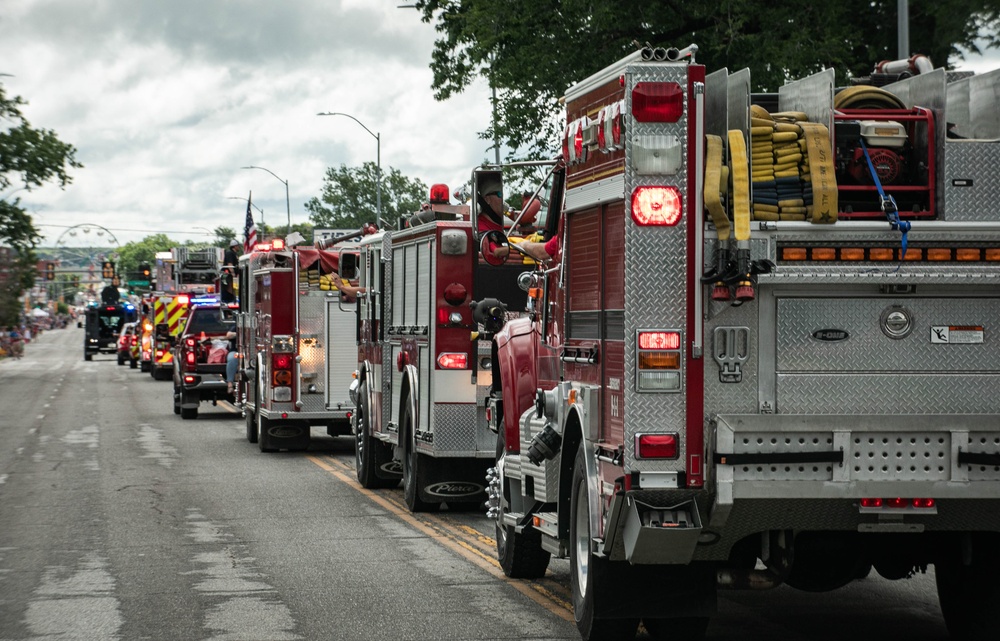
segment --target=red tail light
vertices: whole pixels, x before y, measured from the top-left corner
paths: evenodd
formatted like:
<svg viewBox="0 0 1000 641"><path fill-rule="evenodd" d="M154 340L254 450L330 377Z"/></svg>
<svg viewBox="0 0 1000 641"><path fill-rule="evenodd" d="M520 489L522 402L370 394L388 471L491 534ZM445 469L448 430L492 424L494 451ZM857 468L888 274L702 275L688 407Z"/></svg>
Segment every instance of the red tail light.
<svg viewBox="0 0 1000 641"><path fill-rule="evenodd" d="M639 82L632 90L632 113L637 122L677 122L683 114L684 102L684 92L678 83L670 82L665 83L657 82Z"/></svg>
<svg viewBox="0 0 1000 641"><path fill-rule="evenodd" d="M449 353L445 352L438 355L437 362L439 369L467 369L467 353Z"/></svg>
<svg viewBox="0 0 1000 641"><path fill-rule="evenodd" d="M196 354L189 350L186 354L186 361L188 365L195 365L196 361Z"/></svg>
<svg viewBox="0 0 1000 641"><path fill-rule="evenodd" d="M189 348L194 348L196 344L196 340L192 338L187 338L185 341L186 346Z"/></svg>
<svg viewBox="0 0 1000 641"><path fill-rule="evenodd" d="M638 333L638 345L640 349L649 350L675 350L680 348L680 332L647 331Z"/></svg>
<svg viewBox="0 0 1000 641"><path fill-rule="evenodd" d="M653 186L640 186L633 191L631 202L631 215L636 224L643 226L676 226L682 218L682 200L680 192L676 187L668 186L659 187Z"/></svg>
<svg viewBox="0 0 1000 641"><path fill-rule="evenodd" d="M290 370L293 362L293 357L289 354L273 354L273 368L281 370Z"/></svg>
<svg viewBox="0 0 1000 641"><path fill-rule="evenodd" d="M677 434L672 433L670 434L641 434L636 436L636 457L642 459L674 459L678 457L678 438Z"/></svg>

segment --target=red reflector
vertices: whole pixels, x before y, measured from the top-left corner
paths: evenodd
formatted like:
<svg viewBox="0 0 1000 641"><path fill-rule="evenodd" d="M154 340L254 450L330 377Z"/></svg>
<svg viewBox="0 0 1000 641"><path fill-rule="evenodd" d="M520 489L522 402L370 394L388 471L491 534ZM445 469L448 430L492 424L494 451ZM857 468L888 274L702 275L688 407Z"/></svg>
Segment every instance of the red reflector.
<svg viewBox="0 0 1000 641"><path fill-rule="evenodd" d="M913 508L931 508L935 507L935 500L932 498L915 498L912 502Z"/></svg>
<svg viewBox="0 0 1000 641"><path fill-rule="evenodd" d="M116 308L113 306L108 306L104 309L107 311L115 311Z"/></svg>
<svg viewBox="0 0 1000 641"><path fill-rule="evenodd" d="M884 500L884 506L892 508L904 508L909 506L910 502L909 500L901 498L889 498Z"/></svg>
<svg viewBox="0 0 1000 641"><path fill-rule="evenodd" d="M881 507L883 503L882 498L863 498L860 503L861 507L868 508L874 508Z"/></svg>
<svg viewBox="0 0 1000 641"><path fill-rule="evenodd" d="M455 283L453 282L445 287L444 292L444 298L447 303L454 306L460 305L465 302L467 295L467 289L460 283Z"/></svg>
<svg viewBox="0 0 1000 641"><path fill-rule="evenodd" d="M275 354L273 357L273 365L275 369L287 370L292 368L292 356L287 354Z"/></svg>
<svg viewBox="0 0 1000 641"><path fill-rule="evenodd" d="M442 369L467 369L467 354L463 353L445 353L438 354L437 361L438 367Z"/></svg>
<svg viewBox="0 0 1000 641"><path fill-rule="evenodd" d="M684 100L684 92L678 83L670 82L640 82L632 89L632 114L638 122L677 122L683 114Z"/></svg>
<svg viewBox="0 0 1000 641"><path fill-rule="evenodd" d="M288 418L288 414L287 412L283 412L281 416L282 416L283 419L287 419Z"/></svg>
<svg viewBox="0 0 1000 641"><path fill-rule="evenodd" d="M638 225L645 226L676 226L681 219L682 215L682 199L679 191L676 187L668 186L661 187L649 186L640 186L633 191L631 202L631 216Z"/></svg>
<svg viewBox="0 0 1000 641"><path fill-rule="evenodd" d="M429 202L435 204L448 204L450 201L449 187L445 184L435 184L430 187Z"/></svg>
<svg viewBox="0 0 1000 641"><path fill-rule="evenodd" d="M640 349L651 350L675 350L680 348L680 336L679 332L675 332L655 331L656 332L639 332L638 337L638 344Z"/></svg>
<svg viewBox="0 0 1000 641"><path fill-rule="evenodd" d="M637 436L637 456L644 459L657 458L673 459L678 457L678 443L676 434L642 434Z"/></svg>

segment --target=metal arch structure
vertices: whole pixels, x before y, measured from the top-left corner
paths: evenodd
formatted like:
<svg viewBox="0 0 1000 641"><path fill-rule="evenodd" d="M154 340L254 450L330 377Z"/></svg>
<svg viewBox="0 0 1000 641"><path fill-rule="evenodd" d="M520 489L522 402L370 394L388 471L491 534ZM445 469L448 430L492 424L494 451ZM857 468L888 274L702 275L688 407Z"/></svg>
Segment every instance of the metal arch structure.
<svg viewBox="0 0 1000 641"><path fill-rule="evenodd" d="M92 223L82 223L66 228L57 238L55 244L56 248L62 250L79 250L77 255L73 256L74 267L86 267L106 258L112 258L117 259L117 252L103 250L98 244L91 244L75 248L69 245L71 239L82 238L93 234L93 238L105 237L109 244L114 245L113 250L121 246L118 239L108 228Z"/></svg>

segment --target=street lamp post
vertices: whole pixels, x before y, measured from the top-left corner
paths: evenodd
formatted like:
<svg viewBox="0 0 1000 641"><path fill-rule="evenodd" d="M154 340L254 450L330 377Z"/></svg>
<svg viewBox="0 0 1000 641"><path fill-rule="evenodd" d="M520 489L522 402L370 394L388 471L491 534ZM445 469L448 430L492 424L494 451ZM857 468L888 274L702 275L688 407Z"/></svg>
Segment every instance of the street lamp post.
<svg viewBox="0 0 1000 641"><path fill-rule="evenodd" d="M260 169L269 173L284 184L286 189L286 201L287 223L287 230L286 234L291 234L290 212L289 189L288 181L281 178L267 168L258 166L245 166L241 169Z"/></svg>
<svg viewBox="0 0 1000 641"><path fill-rule="evenodd" d="M225 197L231 199L238 199L248 203L248 204L259 212L261 216L260 222L263 229L265 222L264 215L264 211L259 207L253 203L246 197L237 196L235 197Z"/></svg>
<svg viewBox="0 0 1000 641"><path fill-rule="evenodd" d="M368 133L376 139L377 147L377 163L376 176L377 198L377 203L378 219L377 224L381 224L382 217L381 182L380 159L380 133L374 133L358 119L349 114L338 112L319 112L317 116L344 116L353 120L363 128Z"/></svg>

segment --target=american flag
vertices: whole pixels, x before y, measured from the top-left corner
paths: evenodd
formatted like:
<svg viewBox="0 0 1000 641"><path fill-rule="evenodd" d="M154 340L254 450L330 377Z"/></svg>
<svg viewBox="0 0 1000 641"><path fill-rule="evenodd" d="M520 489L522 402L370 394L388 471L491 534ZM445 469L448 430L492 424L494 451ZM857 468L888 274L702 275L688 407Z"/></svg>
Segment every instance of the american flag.
<svg viewBox="0 0 1000 641"><path fill-rule="evenodd" d="M244 231L244 254L254 250L257 243L257 229L253 220L251 205L251 198L248 194L246 215Z"/></svg>

